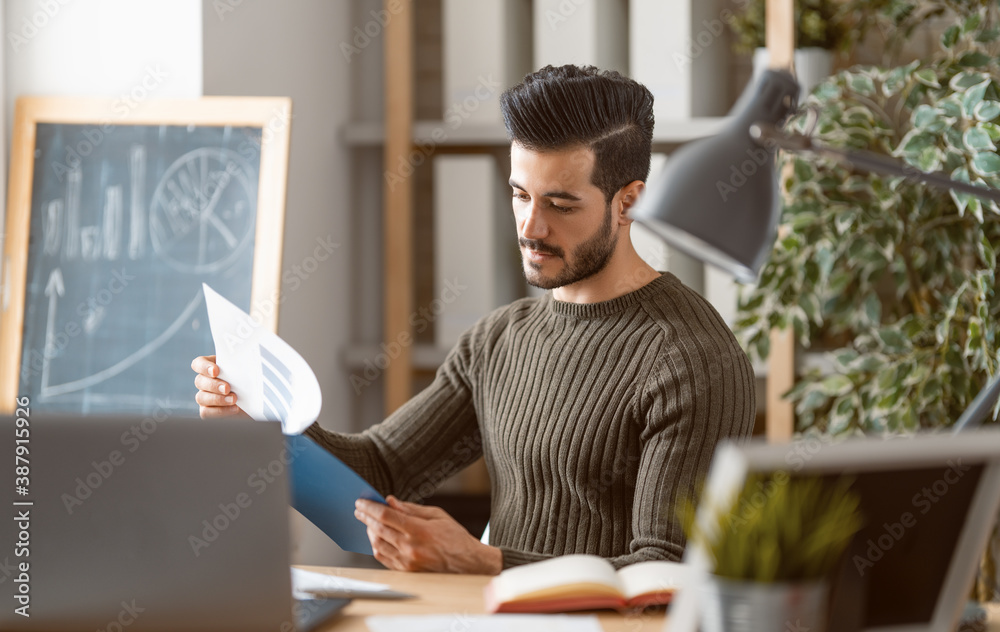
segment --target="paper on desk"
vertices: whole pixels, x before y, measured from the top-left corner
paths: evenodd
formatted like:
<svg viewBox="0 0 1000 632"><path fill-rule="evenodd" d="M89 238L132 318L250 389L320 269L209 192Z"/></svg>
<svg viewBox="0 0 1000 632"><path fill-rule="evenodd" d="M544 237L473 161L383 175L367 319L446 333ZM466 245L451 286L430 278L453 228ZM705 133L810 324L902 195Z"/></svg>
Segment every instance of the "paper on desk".
<svg viewBox="0 0 1000 632"><path fill-rule="evenodd" d="M300 434L318 418L321 406L321 393L317 378L306 362L291 346L256 322L251 317L207 285L203 284L211 330L216 350L216 362L220 368L220 378L230 383L238 398L237 405L257 421L281 421L284 435Z"/></svg>
<svg viewBox="0 0 1000 632"><path fill-rule="evenodd" d="M456 613L449 615L371 616L366 618L365 622L370 632L439 632L447 630L460 629L464 632L603 632L595 615L525 615L511 614L477 615L472 616Z"/></svg>
<svg viewBox="0 0 1000 632"><path fill-rule="evenodd" d="M299 599L311 599L319 595L328 596L332 593L376 593L389 591L390 587L384 584L359 580L291 567L291 573L293 596Z"/></svg>

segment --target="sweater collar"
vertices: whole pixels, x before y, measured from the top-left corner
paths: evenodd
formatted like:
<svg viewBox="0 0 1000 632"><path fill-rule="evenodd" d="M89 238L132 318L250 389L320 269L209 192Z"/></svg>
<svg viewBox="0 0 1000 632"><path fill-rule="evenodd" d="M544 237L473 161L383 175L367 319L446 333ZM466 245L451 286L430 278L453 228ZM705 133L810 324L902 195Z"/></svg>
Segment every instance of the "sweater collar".
<svg viewBox="0 0 1000 632"><path fill-rule="evenodd" d="M669 291L670 287L680 282L675 276L668 272L661 272L660 275L645 285L631 292L609 300L595 303L576 303L559 301L553 298L551 292L547 293L543 299L552 313L577 318L598 318L617 313L631 306L653 298L656 294Z"/></svg>

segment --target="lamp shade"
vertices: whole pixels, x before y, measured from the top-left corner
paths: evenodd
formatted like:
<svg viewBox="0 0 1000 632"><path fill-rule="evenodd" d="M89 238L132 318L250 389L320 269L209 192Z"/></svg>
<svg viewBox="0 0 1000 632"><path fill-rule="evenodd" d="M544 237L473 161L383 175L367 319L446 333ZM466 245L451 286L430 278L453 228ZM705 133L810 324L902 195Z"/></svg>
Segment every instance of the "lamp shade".
<svg viewBox="0 0 1000 632"><path fill-rule="evenodd" d="M684 145L671 156L664 171L632 214L633 219L643 224L672 247L726 270L742 282L753 282L772 248L780 208L775 170L775 146L759 145L750 135L750 127L756 123L781 124L796 106L799 86L787 71L769 70L745 90L730 114L731 119L718 135Z"/></svg>

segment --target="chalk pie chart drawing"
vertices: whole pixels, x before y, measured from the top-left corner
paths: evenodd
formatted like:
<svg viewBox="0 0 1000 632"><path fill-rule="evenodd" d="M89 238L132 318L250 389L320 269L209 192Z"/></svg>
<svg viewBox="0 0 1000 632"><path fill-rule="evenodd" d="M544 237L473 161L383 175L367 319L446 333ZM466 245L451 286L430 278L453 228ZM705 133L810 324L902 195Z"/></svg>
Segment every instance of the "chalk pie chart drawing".
<svg viewBox="0 0 1000 632"><path fill-rule="evenodd" d="M243 158L234 152L215 148L200 148L187 153L170 166L155 190L150 215L150 234L154 251L169 265L181 272L215 273L223 270L235 260L253 238L256 181L252 168ZM197 253L192 260L191 252Z"/></svg>

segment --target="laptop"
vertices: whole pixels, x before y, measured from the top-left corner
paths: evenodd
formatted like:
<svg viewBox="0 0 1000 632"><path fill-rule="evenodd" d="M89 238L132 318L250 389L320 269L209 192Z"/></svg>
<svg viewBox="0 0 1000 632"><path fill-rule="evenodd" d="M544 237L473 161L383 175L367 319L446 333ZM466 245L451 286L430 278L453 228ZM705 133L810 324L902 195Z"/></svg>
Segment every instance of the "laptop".
<svg viewBox="0 0 1000 632"><path fill-rule="evenodd" d="M787 444L724 445L717 449L699 507L727 506L750 474L784 472L790 477L818 477L832 481L842 476L851 477L853 491L858 494L865 523L850 544L832 580L827 629L832 632L951 632L967 609L971 587L1000 509L1000 429L995 427L956 434L920 434L909 437L853 439L837 442L827 438L802 438ZM670 613L670 632L694 632L698 624L700 591L697 585L682 590ZM689 545L685 559L701 571L699 578L711 570L708 555L696 544Z"/></svg>
<svg viewBox="0 0 1000 632"><path fill-rule="evenodd" d="M89 629L224 631L307 631L336 615L348 600L320 599L293 603L290 573L288 458L279 423L144 417L114 418L22 415L0 418L0 447L8 464L0 493L5 508L0 524L0 629L59 631Z"/></svg>

